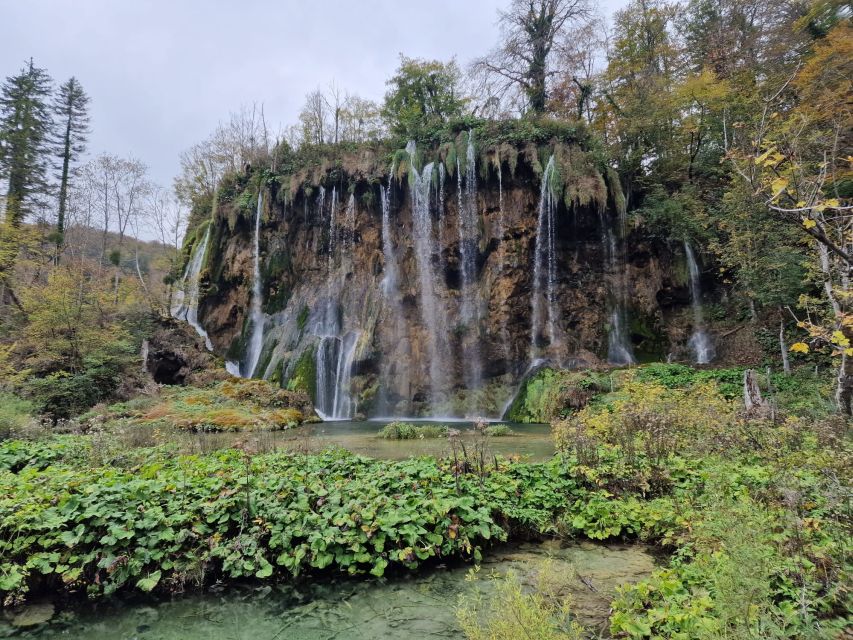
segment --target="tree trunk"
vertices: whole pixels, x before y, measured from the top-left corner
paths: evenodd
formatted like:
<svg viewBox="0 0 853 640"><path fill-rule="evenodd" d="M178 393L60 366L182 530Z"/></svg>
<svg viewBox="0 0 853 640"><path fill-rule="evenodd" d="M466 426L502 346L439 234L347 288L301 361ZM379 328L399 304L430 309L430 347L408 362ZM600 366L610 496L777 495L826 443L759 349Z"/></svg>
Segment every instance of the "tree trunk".
<svg viewBox="0 0 853 640"><path fill-rule="evenodd" d="M62 168L58 207L57 222L57 235L56 242L57 248L56 261L58 264L60 250L64 242L65 220L67 201L68 178L71 152L71 117L69 116L66 126L64 141L64 146L62 160Z"/></svg>
<svg viewBox="0 0 853 640"><path fill-rule="evenodd" d="M788 355L788 351L785 339L784 324L784 319L780 308L780 316L779 339L780 349L783 365L783 370L786 376L790 374L790 363Z"/></svg>
<svg viewBox="0 0 853 640"><path fill-rule="evenodd" d="M770 408L767 402L762 396L758 382L756 371L749 369L744 372L744 381L743 390L746 413L749 417L760 418L768 417L770 414Z"/></svg>

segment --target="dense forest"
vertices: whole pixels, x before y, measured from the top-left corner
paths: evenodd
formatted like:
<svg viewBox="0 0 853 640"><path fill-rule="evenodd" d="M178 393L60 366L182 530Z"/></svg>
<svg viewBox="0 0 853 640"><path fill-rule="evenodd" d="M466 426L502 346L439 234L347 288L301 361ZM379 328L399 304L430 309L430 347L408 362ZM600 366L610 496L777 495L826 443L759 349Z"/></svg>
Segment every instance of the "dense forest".
<svg viewBox="0 0 853 640"><path fill-rule="evenodd" d="M615 587L579 561L568 571L558 555L452 583L447 626L433 635L477 640L585 638L850 638L850 425L853 403L853 8L841 0L630 0L607 21L590 0L512 0L498 14L501 38L475 60L400 58L382 101L364 98L334 82L308 92L297 122L277 127L261 104L247 105L180 156L180 172L169 187L154 184L143 161L90 150L90 98L77 77L58 84L31 58L0 87L0 584L7 628L25 638L81 633L100 615L124 625L120 611L87 611L83 601L125 597L129 611L178 593L251 583L301 585L304 578L364 597L405 574L449 571L445 564L487 562L492 551L535 542L564 549L591 541L649 549L655 566ZM391 631L335 611L341 637L386 637ZM314 621L299 594L282 615ZM593 591L605 613L590 616L582 604Z"/></svg>

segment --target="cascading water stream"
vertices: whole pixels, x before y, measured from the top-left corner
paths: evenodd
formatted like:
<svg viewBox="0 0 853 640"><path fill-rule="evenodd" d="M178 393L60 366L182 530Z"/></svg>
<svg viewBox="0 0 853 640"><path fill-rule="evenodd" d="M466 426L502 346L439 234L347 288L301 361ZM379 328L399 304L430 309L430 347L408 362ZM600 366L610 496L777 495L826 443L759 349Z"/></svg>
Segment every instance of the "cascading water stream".
<svg viewBox="0 0 853 640"><path fill-rule="evenodd" d="M693 352L697 364L707 364L711 362L714 356L714 348L710 337L706 331L701 302L702 293L699 268L692 247L685 239L684 246L688 265L691 300L694 321L693 332L689 341L689 345Z"/></svg>
<svg viewBox="0 0 853 640"><path fill-rule="evenodd" d="M337 242L339 233L337 212L338 204L337 188L333 186L329 216L326 297L318 319L314 322L314 334L319 337L315 359L316 375L316 412L325 420L346 420L352 418L355 408L355 403L351 395L351 376L359 333L354 331L343 334L339 314L339 306L336 299L340 291L340 271L337 258L341 249L351 253L355 212L354 196L350 197L344 219L345 227L341 242ZM318 200L321 216L324 200Z"/></svg>
<svg viewBox="0 0 853 640"><path fill-rule="evenodd" d="M534 269L532 302L530 361L534 362L540 357L538 344L539 338L543 333L547 335L549 349L559 344L559 338L557 334L558 312L556 301L556 241L555 216L557 204L552 194L552 180L555 169L554 158L552 154L543 172L538 209L537 231L534 258ZM543 314L543 298L545 308Z"/></svg>
<svg viewBox="0 0 853 640"><path fill-rule="evenodd" d="M248 344L248 349L241 370L242 376L248 378L254 375L260 358L263 345L265 320L263 310L259 241L263 198L261 190L258 197L253 243L253 267L252 294L250 310L250 338Z"/></svg>
<svg viewBox="0 0 853 640"><path fill-rule="evenodd" d="M448 349L446 347L446 324L444 316L438 313L437 292L438 283L433 265L433 227L430 212L430 189L434 164L429 162L420 173L414 165L416 149L414 141L410 141L406 149L410 156L411 186L410 190L416 267L418 275L421 321L427 337L427 353L429 360L430 390L430 401L433 408L443 400L442 395L448 389L446 372L449 367Z"/></svg>
<svg viewBox="0 0 853 640"><path fill-rule="evenodd" d="M460 317L470 336L463 351L463 374L467 390L473 390L482 387L482 366L480 348L480 306L478 300L477 275L477 256L479 244L479 230L477 204L476 155L473 140L473 133L469 130L466 154L466 168L463 188L462 176L458 174L459 186L459 207L458 216L462 299ZM469 408L476 413L477 406Z"/></svg>
<svg viewBox="0 0 853 640"><path fill-rule="evenodd" d="M185 321L204 339L206 347L209 351L213 351L213 345L207 333L198 320L199 282L200 275L211 233L209 226L201 242L195 249L183 276L181 289L176 294L170 311L174 318Z"/></svg>
<svg viewBox="0 0 853 640"><path fill-rule="evenodd" d="M609 303L608 362L612 364L623 365L634 364L636 360L629 337L626 307L627 285L625 264L617 243L617 236L609 223L605 211L600 211L600 221L603 247L606 259L608 275L611 283L609 294ZM625 226L624 213L620 211L618 228L621 237L625 237Z"/></svg>

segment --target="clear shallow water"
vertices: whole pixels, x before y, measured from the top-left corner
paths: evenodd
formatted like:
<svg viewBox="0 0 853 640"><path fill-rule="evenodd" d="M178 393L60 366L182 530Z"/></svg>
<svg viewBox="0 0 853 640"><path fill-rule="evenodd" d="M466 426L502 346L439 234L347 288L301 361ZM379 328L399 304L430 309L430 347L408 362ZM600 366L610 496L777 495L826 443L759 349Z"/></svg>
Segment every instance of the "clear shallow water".
<svg viewBox="0 0 853 640"><path fill-rule="evenodd" d="M486 555L479 570L473 573L468 565L445 567L386 580L328 580L301 585L243 586L165 601L127 602L116 600L86 609L58 612L50 622L25 630L10 625L11 613L0 619L0 637L51 639L68 638L95 640L371 640L375 639L420 640L427 638L460 638L455 611L460 594L489 596L494 590L495 578L514 570L526 586L534 585L546 559L550 564L550 583L555 581L558 594L572 598L573 610L581 623L595 630L606 630L610 602L617 585L642 579L651 573L655 560L644 545L607 545L584 542L563 548L552 542L499 547Z"/></svg>
<svg viewBox="0 0 853 640"><path fill-rule="evenodd" d="M402 459L412 456L442 456L451 454L451 446L446 438L433 438L402 440L387 440L378 436L379 431L390 421L330 421L283 431L267 432L209 433L187 434L179 433L174 436L189 449L199 452L241 444L261 450L280 449L307 451L316 451L332 446L342 447L357 454L384 459ZM491 454L507 457L517 456L524 460L537 461L546 460L555 454L554 443L549 424L521 424L502 422L511 428L515 435L488 438L488 447ZM429 424L446 425L460 432L460 437L470 452L476 437L473 431L473 423L465 422L417 421L417 424Z"/></svg>

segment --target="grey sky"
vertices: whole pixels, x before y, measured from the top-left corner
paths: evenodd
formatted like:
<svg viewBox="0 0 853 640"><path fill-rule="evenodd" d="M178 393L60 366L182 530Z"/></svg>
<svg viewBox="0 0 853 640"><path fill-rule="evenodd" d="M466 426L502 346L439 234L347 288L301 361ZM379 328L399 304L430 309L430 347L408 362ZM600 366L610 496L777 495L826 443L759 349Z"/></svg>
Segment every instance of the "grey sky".
<svg viewBox="0 0 853 640"><path fill-rule="evenodd" d="M128 2L123 0L0 0L0 23L5 26L0 45L0 73L4 77L16 72L30 55L59 82L75 74L92 98L91 154L103 151L139 158L149 165L153 179L168 187L177 170L179 152L209 135L220 121L244 104L263 103L271 127L294 122L307 92L333 80L344 89L375 100L381 98L401 52L411 57L446 59L454 55L462 65L489 49L497 42L496 11L509 0L442 0L402 3L398 0L346 1L249 0L220 2L193 0L161 0ZM606 16L628 0L603 0L599 5Z"/></svg>

